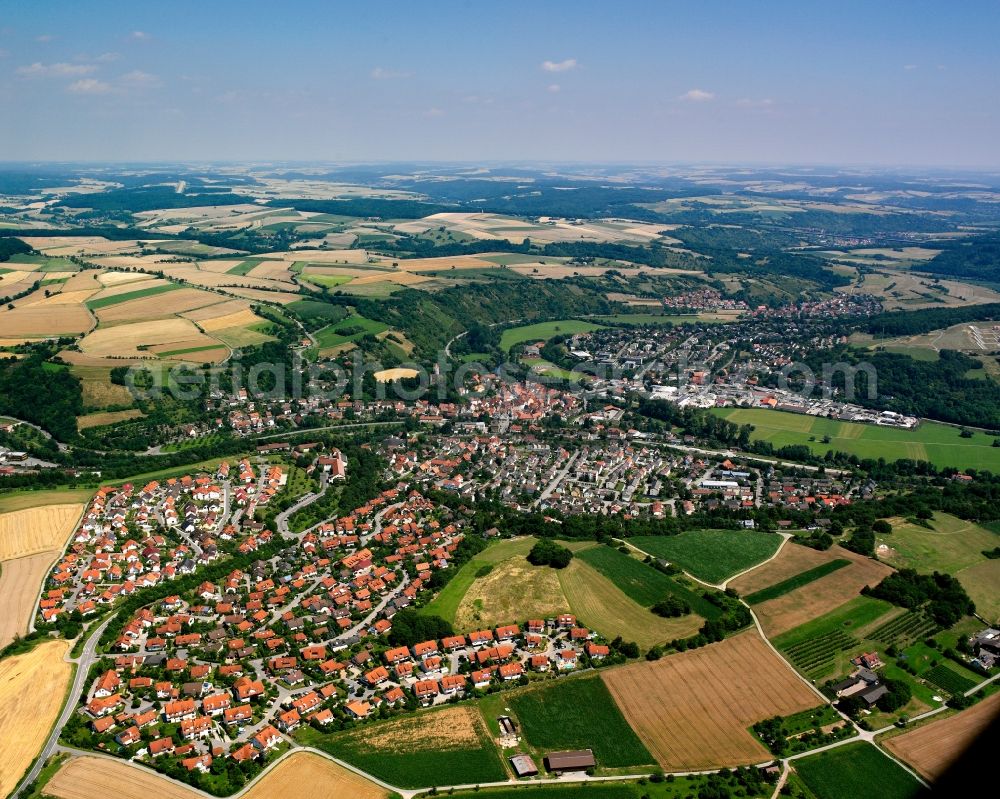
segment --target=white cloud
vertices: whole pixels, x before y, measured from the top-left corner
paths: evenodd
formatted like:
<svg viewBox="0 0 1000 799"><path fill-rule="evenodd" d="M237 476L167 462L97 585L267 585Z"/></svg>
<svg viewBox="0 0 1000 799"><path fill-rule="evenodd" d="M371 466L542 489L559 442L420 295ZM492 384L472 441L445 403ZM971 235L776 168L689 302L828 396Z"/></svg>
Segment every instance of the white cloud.
<svg viewBox="0 0 1000 799"><path fill-rule="evenodd" d="M15 74L26 77L74 77L89 74L96 70L96 66L85 64L71 64L63 62L44 64L40 62L35 62L29 65L18 67Z"/></svg>
<svg viewBox="0 0 1000 799"><path fill-rule="evenodd" d="M919 66L915 64L907 64L903 66L903 70L909 71L916 70Z"/></svg>
<svg viewBox="0 0 1000 799"><path fill-rule="evenodd" d="M445 113L441 108L433 107L424 112L424 116L429 117L440 117L445 115Z"/></svg>
<svg viewBox="0 0 1000 799"><path fill-rule="evenodd" d="M98 56L94 60L101 63L107 63L115 61L120 58L120 54L115 52L105 52Z"/></svg>
<svg viewBox="0 0 1000 799"><path fill-rule="evenodd" d="M34 41L41 43L47 43L53 40L54 36L47 34L43 34L36 37Z"/></svg>
<svg viewBox="0 0 1000 799"><path fill-rule="evenodd" d="M93 78L85 78L72 83L67 87L69 92L81 94L103 94L111 91L111 85Z"/></svg>
<svg viewBox="0 0 1000 799"><path fill-rule="evenodd" d="M377 66L372 70L371 75L372 79L379 80L402 79L411 77L411 73L402 71L397 71Z"/></svg>
<svg viewBox="0 0 1000 799"><path fill-rule="evenodd" d="M755 99L749 98L742 98L737 101L737 106L747 108L771 108L774 104L774 100L770 98Z"/></svg>
<svg viewBox="0 0 1000 799"><path fill-rule="evenodd" d="M715 94L698 88L693 88L679 97L680 100L696 102L705 102L713 100L715 98Z"/></svg>
<svg viewBox="0 0 1000 799"><path fill-rule="evenodd" d="M564 72L569 71L578 67L577 59L571 58L562 61L556 62L548 60L542 62L541 67L544 71L551 72Z"/></svg>
<svg viewBox="0 0 1000 799"><path fill-rule="evenodd" d="M552 93L558 93L561 89L561 85L553 83L555 84L550 84L547 88L548 91Z"/></svg>
<svg viewBox="0 0 1000 799"><path fill-rule="evenodd" d="M149 33L139 30L133 30L129 35L129 39L136 41L146 41L152 38Z"/></svg>
<svg viewBox="0 0 1000 799"><path fill-rule="evenodd" d="M150 87L159 85L160 82L157 76L138 70L134 70L121 76L120 80L123 84L134 87Z"/></svg>

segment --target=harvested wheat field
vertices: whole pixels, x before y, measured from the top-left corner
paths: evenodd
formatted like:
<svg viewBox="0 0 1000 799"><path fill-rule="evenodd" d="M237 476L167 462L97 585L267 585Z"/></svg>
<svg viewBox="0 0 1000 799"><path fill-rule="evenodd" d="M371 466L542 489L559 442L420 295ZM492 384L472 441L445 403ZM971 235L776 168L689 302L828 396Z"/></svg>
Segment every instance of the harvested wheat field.
<svg viewBox="0 0 1000 799"><path fill-rule="evenodd" d="M733 588L744 596L773 585L808 570L837 558L828 551L820 551L788 541L775 558L729 582L728 586Z"/></svg>
<svg viewBox="0 0 1000 799"><path fill-rule="evenodd" d="M85 307L78 305L62 305L57 308L35 304L0 311L0 327L6 336L12 337L53 336L84 333L94 326L94 319Z"/></svg>
<svg viewBox="0 0 1000 799"><path fill-rule="evenodd" d="M80 430L117 423L118 422L136 418L143 416L142 410L136 409L128 409L126 410L90 413L77 418L77 425Z"/></svg>
<svg viewBox="0 0 1000 799"><path fill-rule="evenodd" d="M104 286L115 286L123 284L134 283L138 281L147 279L147 275L140 273L130 272L110 271L98 275L98 279Z"/></svg>
<svg viewBox="0 0 1000 799"><path fill-rule="evenodd" d="M149 355L137 349L138 344L148 346L183 341L200 340L203 345L217 343L214 339L203 335L191 321L177 317L169 319L123 324L95 330L83 338L79 344L83 354L94 357L114 357L145 358Z"/></svg>
<svg viewBox="0 0 1000 799"><path fill-rule="evenodd" d="M215 305L205 307L182 313L184 317L196 322L211 321L222 316L231 316L250 309L250 303L245 300L219 298L223 300Z"/></svg>
<svg viewBox="0 0 1000 799"><path fill-rule="evenodd" d="M385 790L363 778L318 755L311 753L298 752L289 756L269 772L244 795L245 799L282 799L307 796L311 799L383 799L389 795Z"/></svg>
<svg viewBox="0 0 1000 799"><path fill-rule="evenodd" d="M101 308L96 312L101 324L168 317L179 313L218 304L224 300L219 295L192 288L181 288L158 294L125 301Z"/></svg>
<svg viewBox="0 0 1000 799"><path fill-rule="evenodd" d="M201 328L207 332L239 327L245 327L259 324L265 321L247 308L239 311L201 320L198 323Z"/></svg>
<svg viewBox="0 0 1000 799"><path fill-rule="evenodd" d="M0 728L3 732L3 756L0 760L0 795L8 796L41 749L59 713L71 674L71 666L62 659L70 647L67 641L52 641L40 644L29 652L0 660Z"/></svg>
<svg viewBox="0 0 1000 799"><path fill-rule="evenodd" d="M24 557L40 552L62 549L73 530L85 507L82 503L67 503L36 507L0 514L0 561Z"/></svg>
<svg viewBox="0 0 1000 799"><path fill-rule="evenodd" d="M665 770L707 769L757 763L769 759L769 753L747 730L755 722L777 715L788 715L820 705L822 701L765 643L756 631L748 631L719 643L662 658L654 662L636 663L601 674L626 719Z"/></svg>
<svg viewBox="0 0 1000 799"><path fill-rule="evenodd" d="M85 756L73 759L63 765L45 787L45 793L60 799L89 799L113 796L117 799L147 799L152 796L158 799L199 799L201 794L181 784L166 778L144 767L129 765L119 759L91 757Z"/></svg>
<svg viewBox="0 0 1000 799"><path fill-rule="evenodd" d="M12 560L0 561L0 607L3 611L0 615L0 649L8 645L16 636L25 634L34 610L40 587L51 565L59 554L59 550L52 550Z"/></svg>
<svg viewBox="0 0 1000 799"><path fill-rule="evenodd" d="M483 725L482 717L474 707L457 706L442 710L411 715L385 723L357 729L351 736L355 744L370 750L396 752L401 750L412 751L445 750L478 745Z"/></svg>
<svg viewBox="0 0 1000 799"><path fill-rule="evenodd" d="M865 586L874 586L894 570L889 566L834 545L825 553L829 560L841 558L851 560L851 565L837 570L784 595L754 606L754 611L769 639L833 610L859 594Z"/></svg>
<svg viewBox="0 0 1000 799"><path fill-rule="evenodd" d="M952 763L1000 714L1000 694L995 694L976 705L948 718L928 724L899 736L884 741L885 747L910 765L923 776L932 781L941 777Z"/></svg>

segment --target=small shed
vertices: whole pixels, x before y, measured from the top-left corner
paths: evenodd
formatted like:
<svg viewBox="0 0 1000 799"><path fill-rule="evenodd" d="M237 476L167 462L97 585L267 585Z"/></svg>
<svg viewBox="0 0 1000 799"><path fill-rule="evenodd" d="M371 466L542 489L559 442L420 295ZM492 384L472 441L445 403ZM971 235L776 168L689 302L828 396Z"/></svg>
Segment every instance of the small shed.
<svg viewBox="0 0 1000 799"><path fill-rule="evenodd" d="M527 777L536 776L539 772L533 760L529 755L520 754L510 758L510 762L515 772L518 777Z"/></svg>

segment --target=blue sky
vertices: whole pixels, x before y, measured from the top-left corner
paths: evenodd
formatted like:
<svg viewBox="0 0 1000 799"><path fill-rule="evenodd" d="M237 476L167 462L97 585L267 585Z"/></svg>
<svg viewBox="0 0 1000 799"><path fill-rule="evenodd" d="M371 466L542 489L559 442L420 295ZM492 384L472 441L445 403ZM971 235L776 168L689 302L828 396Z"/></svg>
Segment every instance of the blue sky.
<svg viewBox="0 0 1000 799"><path fill-rule="evenodd" d="M656 2L380 2L366 3L185 0L166 2L65 2L4 0L0 13L0 160L535 160L773 162L1000 166L1000 1L958 2L730 2L671 0Z"/></svg>

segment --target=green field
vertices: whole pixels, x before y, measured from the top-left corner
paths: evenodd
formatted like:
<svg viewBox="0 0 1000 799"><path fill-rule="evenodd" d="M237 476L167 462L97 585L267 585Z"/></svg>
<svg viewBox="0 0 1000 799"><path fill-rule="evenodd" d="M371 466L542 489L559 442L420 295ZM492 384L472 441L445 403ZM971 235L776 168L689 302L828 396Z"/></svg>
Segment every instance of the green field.
<svg viewBox="0 0 1000 799"><path fill-rule="evenodd" d="M334 323L344 319L348 315L348 311L344 306L332 305L323 301L303 299L295 301L284 307L295 314L307 323L320 322Z"/></svg>
<svg viewBox="0 0 1000 799"><path fill-rule="evenodd" d="M75 272L81 268L68 259L61 257L53 257L37 254L16 254L11 256L7 263L11 264L38 265L38 269L34 271L44 272L57 271Z"/></svg>
<svg viewBox="0 0 1000 799"><path fill-rule="evenodd" d="M415 788L440 785L502 781L507 779L507 773L497 749L483 725L478 734L478 745L463 742L449 743L445 740L421 738L420 732L423 722L433 723L428 717L437 712L433 710L399 718L385 723L368 723L342 733L324 735L309 727L302 728L295 735L300 742L320 749L390 784L403 788ZM376 747L367 736L378 733L380 726L400 731L399 741L380 739Z"/></svg>
<svg viewBox="0 0 1000 799"><path fill-rule="evenodd" d="M1000 546L1000 535L986 528L944 513L936 513L927 527L902 520L892 520L893 532L886 536L879 536L876 543L887 546L887 550L879 550L879 558L898 568L908 567L927 573L938 571L956 577L976 604L978 613L991 622L997 621L1000 616L1000 560L989 560L981 552Z"/></svg>
<svg viewBox="0 0 1000 799"><path fill-rule="evenodd" d="M600 546L577 553L578 558L606 577L625 594L639 605L649 607L670 595L676 596L688 602L694 613L706 618L716 618L719 614L719 608L704 598L698 589L692 590L673 578L611 547Z"/></svg>
<svg viewBox="0 0 1000 799"><path fill-rule="evenodd" d="M246 260L227 270L226 274L238 276L246 276L251 271L262 263L263 261L250 259L252 260Z"/></svg>
<svg viewBox="0 0 1000 799"><path fill-rule="evenodd" d="M855 742L814 755L795 760L794 767L806 786L820 799L855 799L875 793L882 799L908 799L919 794L923 788L917 780L885 755L873 745L865 742Z"/></svg>
<svg viewBox="0 0 1000 799"><path fill-rule="evenodd" d="M547 340L557 335L567 335L603 329L603 325L571 319L539 323L511 328L503 331L501 337L501 350L509 350L517 344Z"/></svg>
<svg viewBox="0 0 1000 799"><path fill-rule="evenodd" d="M95 310L133 300L156 295L176 290L181 288L180 284L168 283L147 288L96 299L87 300L85 304L89 310Z"/></svg>
<svg viewBox="0 0 1000 799"><path fill-rule="evenodd" d="M886 621L895 608L887 602L864 596L858 596L827 614L773 638L772 643L787 656L798 669L811 678L817 680L835 676L847 670L849 659L864 650L864 641L871 641L871 631Z"/></svg>
<svg viewBox="0 0 1000 799"><path fill-rule="evenodd" d="M508 703L520 723L521 731L528 744L539 752L591 748L599 767L613 768L654 764L654 759L624 719L603 681L595 675L546 681L537 686L510 694Z"/></svg>
<svg viewBox="0 0 1000 799"><path fill-rule="evenodd" d="M749 605L758 604L779 597L821 578L839 569L850 565L851 561L844 559L836 559L799 573L785 580L748 595L744 599Z"/></svg>
<svg viewBox="0 0 1000 799"><path fill-rule="evenodd" d="M360 316L355 313L340 321L323 328L314 334L321 350L357 341L368 335L375 335L389 329L386 324Z"/></svg>
<svg viewBox="0 0 1000 799"><path fill-rule="evenodd" d="M176 350L159 352L158 355L162 357L179 355L219 349L221 345L217 344L210 345L203 345Z"/></svg>
<svg viewBox="0 0 1000 799"><path fill-rule="evenodd" d="M653 556L670 561L700 580L712 583L718 583L767 559L774 554L781 542L781 537L774 534L748 530L702 530L685 532L671 536L642 536L629 539L629 543Z"/></svg>
<svg viewBox="0 0 1000 799"><path fill-rule="evenodd" d="M306 273L302 275L302 279L320 286L327 287L336 287L352 281L354 277L347 275L339 275L317 274Z"/></svg>
<svg viewBox="0 0 1000 799"><path fill-rule="evenodd" d="M690 799L701 796L738 796L753 799L772 796L773 787L764 783L747 785L735 771L727 774L673 776L661 782L639 781L626 782L608 781L585 784L560 785L523 783L511 788L488 788L465 791L458 791L451 795L458 797L477 797L481 799Z"/></svg>
<svg viewBox="0 0 1000 799"><path fill-rule="evenodd" d="M933 422L923 422L916 430L908 430L832 420L827 418L762 409L718 408L711 411L739 425L750 424L754 427L752 439L768 441L776 447L792 445L806 445L818 456L832 450L870 459L883 458L888 461L907 459L928 461L938 467L972 468L1000 473L1000 447L992 447L994 437L977 432L970 438L961 438L957 428ZM822 443L825 436L830 438L829 443Z"/></svg>
<svg viewBox="0 0 1000 799"><path fill-rule="evenodd" d="M547 376L554 377L574 382L578 382L586 376L584 373L573 372L557 366L543 359L533 359L524 359L524 363L532 368L533 372Z"/></svg>

